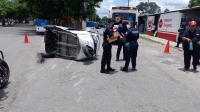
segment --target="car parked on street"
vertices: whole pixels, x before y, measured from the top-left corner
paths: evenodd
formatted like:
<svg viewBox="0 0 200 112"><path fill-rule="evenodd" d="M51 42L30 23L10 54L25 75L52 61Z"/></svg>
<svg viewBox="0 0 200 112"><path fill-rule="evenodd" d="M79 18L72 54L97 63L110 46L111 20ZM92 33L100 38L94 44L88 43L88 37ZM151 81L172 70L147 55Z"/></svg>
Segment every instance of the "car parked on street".
<svg viewBox="0 0 200 112"><path fill-rule="evenodd" d="M108 26L108 23L104 21L100 21L98 25L100 28L104 28L107 24Z"/></svg>
<svg viewBox="0 0 200 112"><path fill-rule="evenodd" d="M100 29L99 23L98 22L94 22L95 26L96 29Z"/></svg>

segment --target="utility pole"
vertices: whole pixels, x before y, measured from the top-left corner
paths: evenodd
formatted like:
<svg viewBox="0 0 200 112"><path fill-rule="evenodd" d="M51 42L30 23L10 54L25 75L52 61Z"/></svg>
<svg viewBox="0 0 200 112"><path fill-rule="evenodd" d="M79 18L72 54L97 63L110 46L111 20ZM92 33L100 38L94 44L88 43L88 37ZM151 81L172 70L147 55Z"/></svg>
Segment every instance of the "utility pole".
<svg viewBox="0 0 200 112"><path fill-rule="evenodd" d="M129 0L128 1L128 8L129 6Z"/></svg>
<svg viewBox="0 0 200 112"><path fill-rule="evenodd" d="M148 1L148 8L147 9L149 15L149 0Z"/></svg>
<svg viewBox="0 0 200 112"><path fill-rule="evenodd" d="M96 21L96 16L97 16L96 12L97 12L95 8L95 23Z"/></svg>

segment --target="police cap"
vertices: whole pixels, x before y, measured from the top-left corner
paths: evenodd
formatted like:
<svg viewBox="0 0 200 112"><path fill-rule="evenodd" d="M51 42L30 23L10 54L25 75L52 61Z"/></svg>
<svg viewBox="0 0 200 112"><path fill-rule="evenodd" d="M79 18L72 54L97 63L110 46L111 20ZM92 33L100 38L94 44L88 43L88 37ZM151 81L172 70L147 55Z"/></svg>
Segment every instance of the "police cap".
<svg viewBox="0 0 200 112"><path fill-rule="evenodd" d="M114 22L116 21L112 18L108 18L108 23Z"/></svg>

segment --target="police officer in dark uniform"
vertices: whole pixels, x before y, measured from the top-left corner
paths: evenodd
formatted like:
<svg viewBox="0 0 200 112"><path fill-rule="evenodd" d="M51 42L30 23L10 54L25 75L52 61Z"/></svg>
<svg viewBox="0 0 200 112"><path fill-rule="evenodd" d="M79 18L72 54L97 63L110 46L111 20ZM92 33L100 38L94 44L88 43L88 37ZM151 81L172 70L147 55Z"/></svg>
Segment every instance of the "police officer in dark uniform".
<svg viewBox="0 0 200 112"><path fill-rule="evenodd" d="M194 21L192 21L190 22L188 28L189 26L188 30L186 30L182 36L183 43L184 57L184 62L185 66L184 67L184 71L185 71L189 70L190 66L191 55L193 58L193 69L196 70L197 68L199 51L200 43L200 30L197 29L197 23Z"/></svg>
<svg viewBox="0 0 200 112"><path fill-rule="evenodd" d="M101 70L100 72L102 73L109 74L109 71L113 71L116 69L111 68L111 59L112 55L111 54L112 44L108 42L110 41L107 40L107 38L114 39L119 37L119 34L118 34L114 36L113 28L114 24L114 19L110 18L108 20L109 25L107 25L104 32L103 33L103 43L102 45L103 49L103 53L101 63ZM105 67L107 64L107 69L105 69Z"/></svg>
<svg viewBox="0 0 200 112"><path fill-rule="evenodd" d="M179 45L182 41L182 36L184 32L186 29L186 23L184 22L182 22L181 26L178 30L179 34L178 36L177 45L173 47L179 47Z"/></svg>
<svg viewBox="0 0 200 112"><path fill-rule="evenodd" d="M123 60L125 60L125 41L124 41L120 39L118 39L118 47L116 55L116 61L119 61L120 53L120 52L123 46ZM124 37L126 32L128 31L127 24L127 22L128 21L124 20L123 19L122 24L119 25L118 30L119 34L123 37Z"/></svg>
<svg viewBox="0 0 200 112"><path fill-rule="evenodd" d="M128 72L128 67L130 62L130 58L131 58L132 66L132 70L135 71L136 71L136 60L138 48L139 46L137 41L139 37L139 32L135 27L135 23L133 22L129 22L130 28L127 32L125 36L125 37L120 36L120 37L122 40L126 40L126 44L125 46L127 47L126 50L126 58L125 65L122 69L121 67L121 71L125 71ZM127 43L129 43L129 47L130 47L129 49L127 45L128 45Z"/></svg>

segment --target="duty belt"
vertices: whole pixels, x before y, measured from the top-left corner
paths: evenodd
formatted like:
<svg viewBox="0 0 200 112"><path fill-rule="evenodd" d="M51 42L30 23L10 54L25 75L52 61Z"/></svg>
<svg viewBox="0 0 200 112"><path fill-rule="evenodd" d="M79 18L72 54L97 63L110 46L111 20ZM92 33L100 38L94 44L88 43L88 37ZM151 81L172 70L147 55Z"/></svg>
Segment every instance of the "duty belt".
<svg viewBox="0 0 200 112"><path fill-rule="evenodd" d="M132 41L129 43L136 43L138 41Z"/></svg>

